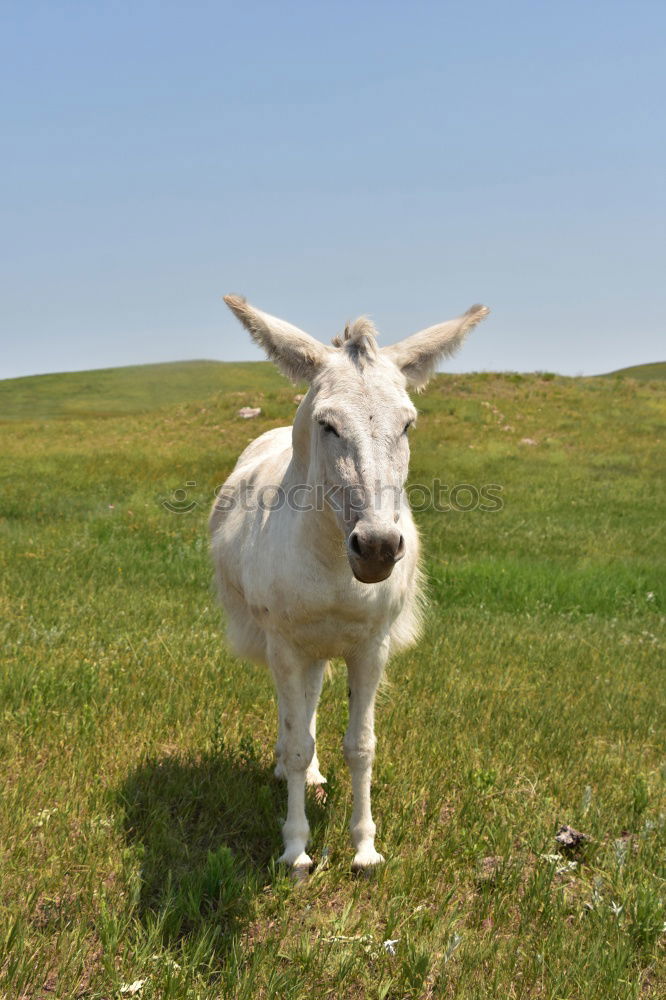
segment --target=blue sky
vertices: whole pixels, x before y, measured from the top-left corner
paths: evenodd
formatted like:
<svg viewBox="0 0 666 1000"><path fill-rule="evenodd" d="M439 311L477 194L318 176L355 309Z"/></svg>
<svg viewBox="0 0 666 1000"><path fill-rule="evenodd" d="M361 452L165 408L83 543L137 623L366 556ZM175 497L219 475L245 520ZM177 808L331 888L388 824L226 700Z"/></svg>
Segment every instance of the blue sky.
<svg viewBox="0 0 666 1000"><path fill-rule="evenodd" d="M0 377L183 358L252 359L260 356L219 298L230 290L328 340L352 316L369 312L387 344L482 301L494 311L448 368L455 371L505 369L590 373L665 358L666 133L664 123L666 4L660 2L541 2L287 2L201 3L35 2L0 4L1 171Z"/></svg>

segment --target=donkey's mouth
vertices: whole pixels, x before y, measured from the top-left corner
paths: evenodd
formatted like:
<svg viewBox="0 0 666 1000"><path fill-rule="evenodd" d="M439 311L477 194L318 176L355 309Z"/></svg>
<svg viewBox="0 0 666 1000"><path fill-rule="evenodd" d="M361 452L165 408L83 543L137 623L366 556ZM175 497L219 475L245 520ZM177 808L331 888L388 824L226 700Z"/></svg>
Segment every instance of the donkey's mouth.
<svg viewBox="0 0 666 1000"><path fill-rule="evenodd" d="M365 584L372 584L381 582L390 576L395 566L395 562L388 563L384 562L375 566L363 566L355 565L350 562L352 571L356 580Z"/></svg>

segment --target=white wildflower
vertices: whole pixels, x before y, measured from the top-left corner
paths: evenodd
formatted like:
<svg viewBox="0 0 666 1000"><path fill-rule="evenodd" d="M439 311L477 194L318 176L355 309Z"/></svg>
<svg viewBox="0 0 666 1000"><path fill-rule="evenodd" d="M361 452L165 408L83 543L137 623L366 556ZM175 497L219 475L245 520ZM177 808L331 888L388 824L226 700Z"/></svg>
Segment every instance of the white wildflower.
<svg viewBox="0 0 666 1000"><path fill-rule="evenodd" d="M386 952L391 956L395 956L396 952L396 945L399 943L400 939L387 939L383 942L383 946Z"/></svg>
<svg viewBox="0 0 666 1000"><path fill-rule="evenodd" d="M136 980L130 984L122 984L120 988L120 992L126 995L133 996L142 989L146 981L144 978L140 980Z"/></svg>

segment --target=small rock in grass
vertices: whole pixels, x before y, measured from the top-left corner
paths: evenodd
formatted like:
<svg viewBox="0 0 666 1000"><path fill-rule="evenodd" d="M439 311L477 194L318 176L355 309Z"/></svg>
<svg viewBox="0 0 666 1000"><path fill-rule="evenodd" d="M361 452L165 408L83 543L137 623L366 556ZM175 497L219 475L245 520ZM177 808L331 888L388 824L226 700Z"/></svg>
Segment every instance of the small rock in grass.
<svg viewBox="0 0 666 1000"><path fill-rule="evenodd" d="M576 849L589 839L588 835L574 829L568 825L562 825L555 836L556 841L563 847L570 850Z"/></svg>
<svg viewBox="0 0 666 1000"><path fill-rule="evenodd" d="M256 417L261 414L261 408L257 407L242 407L238 412L238 416L244 419L250 419Z"/></svg>

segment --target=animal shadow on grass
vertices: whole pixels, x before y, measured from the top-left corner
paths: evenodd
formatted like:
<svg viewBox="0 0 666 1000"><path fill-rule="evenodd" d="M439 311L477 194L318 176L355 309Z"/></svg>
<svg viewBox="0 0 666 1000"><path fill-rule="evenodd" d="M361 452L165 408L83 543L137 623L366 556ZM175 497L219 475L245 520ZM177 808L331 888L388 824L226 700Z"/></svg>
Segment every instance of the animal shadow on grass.
<svg viewBox="0 0 666 1000"><path fill-rule="evenodd" d="M272 768L260 762L252 740L248 738L232 750L220 742L214 751L191 756L177 755L148 759L128 777L119 791L128 843L141 849L142 863L139 914L143 923L159 930L165 945L174 945L187 936L205 933L215 939L215 950L224 953L244 924L251 919L252 901L271 877L270 862L281 842L279 818L285 811L286 789L273 777Z"/></svg>

